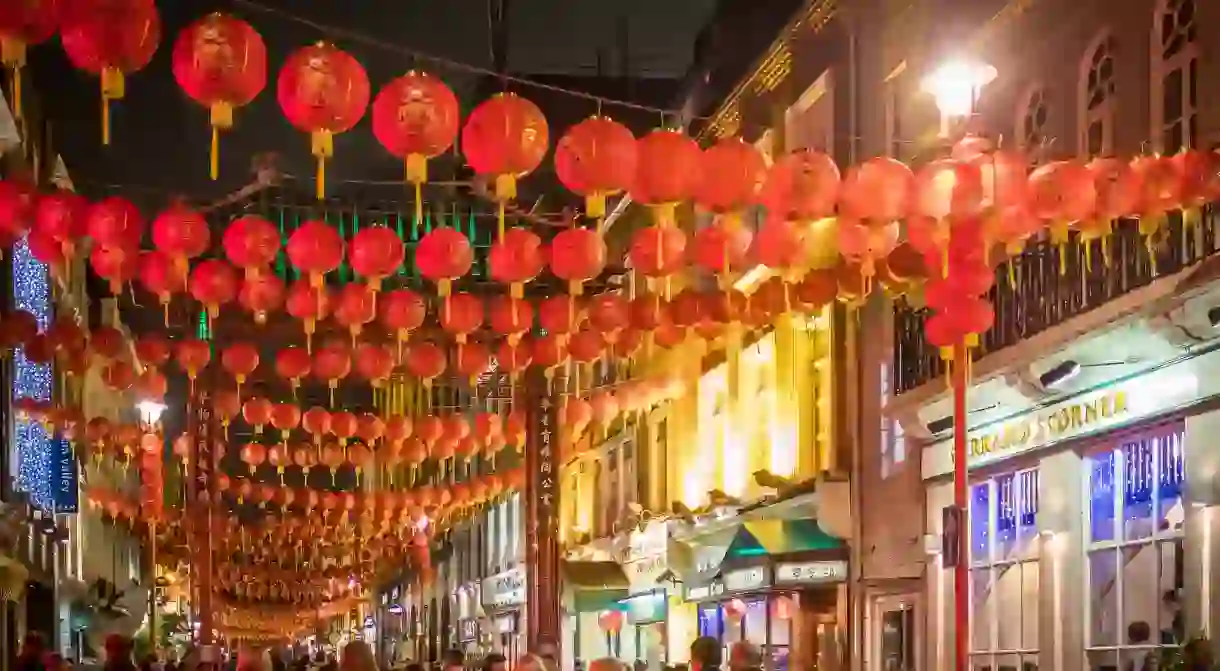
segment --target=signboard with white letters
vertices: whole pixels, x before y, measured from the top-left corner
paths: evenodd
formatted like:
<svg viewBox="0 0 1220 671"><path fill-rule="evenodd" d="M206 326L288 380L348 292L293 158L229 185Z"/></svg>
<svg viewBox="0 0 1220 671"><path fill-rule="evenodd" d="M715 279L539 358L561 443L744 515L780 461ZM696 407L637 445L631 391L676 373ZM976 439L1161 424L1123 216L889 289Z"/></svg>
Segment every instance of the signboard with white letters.
<svg viewBox="0 0 1220 671"><path fill-rule="evenodd" d="M526 576L523 566L491 576L483 580L481 592L483 605L488 608L505 608L517 606L524 604L526 599Z"/></svg>
<svg viewBox="0 0 1220 671"><path fill-rule="evenodd" d="M770 579L768 567L764 566L757 566L723 573L722 578L725 591L732 592L750 591L770 586Z"/></svg>
<svg viewBox="0 0 1220 671"><path fill-rule="evenodd" d="M846 561L810 561L808 562L788 562L780 563L776 566L774 580L776 585L803 584L813 584L846 581L848 568Z"/></svg>

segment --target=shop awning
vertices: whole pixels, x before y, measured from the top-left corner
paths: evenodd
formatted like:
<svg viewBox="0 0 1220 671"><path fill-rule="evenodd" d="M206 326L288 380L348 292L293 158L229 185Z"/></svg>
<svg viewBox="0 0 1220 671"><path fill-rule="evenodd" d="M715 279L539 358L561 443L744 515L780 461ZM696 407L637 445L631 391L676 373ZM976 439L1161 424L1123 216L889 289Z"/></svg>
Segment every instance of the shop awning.
<svg viewBox="0 0 1220 671"><path fill-rule="evenodd" d="M814 519L795 519L791 520L763 520L747 521L742 524L741 531L735 538L725 557L733 558L766 555L777 555L821 551L842 551L847 547L843 540L824 532Z"/></svg>
<svg viewBox="0 0 1220 671"><path fill-rule="evenodd" d="M741 526L735 525L728 528L702 535L683 541L671 540L668 550L670 571L662 575L659 583L675 578L688 587L709 584L720 575L721 565L739 532Z"/></svg>
<svg viewBox="0 0 1220 671"><path fill-rule="evenodd" d="M593 590L624 589L628 588L628 581L621 565L615 562L607 561L582 561L564 560L561 565L561 569L565 582L570 586L576 589Z"/></svg>

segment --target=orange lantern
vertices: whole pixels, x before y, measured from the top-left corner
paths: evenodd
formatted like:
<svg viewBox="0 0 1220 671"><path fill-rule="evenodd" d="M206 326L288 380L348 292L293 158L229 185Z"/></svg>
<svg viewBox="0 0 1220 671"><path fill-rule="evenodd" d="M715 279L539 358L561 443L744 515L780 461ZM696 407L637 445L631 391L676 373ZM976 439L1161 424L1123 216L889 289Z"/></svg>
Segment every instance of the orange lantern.
<svg viewBox="0 0 1220 671"><path fill-rule="evenodd" d="M656 226L669 226L675 224L675 208L677 204L692 198L702 183L702 172L701 151L694 140L681 132L667 129L658 129L639 139L637 146L636 174L628 192L633 201L650 206Z"/></svg>
<svg viewBox="0 0 1220 671"><path fill-rule="evenodd" d="M770 169L760 195L760 200L770 217L800 223L805 223L834 215L840 189L840 173L833 159L826 153L810 149L802 149L789 154L778 160Z"/></svg>
<svg viewBox="0 0 1220 671"><path fill-rule="evenodd" d="M268 273L261 273L253 276L248 275L242 283L238 296L239 303L253 314L255 323L261 325L266 324L267 314L282 307L285 297L285 284L278 276Z"/></svg>
<svg viewBox="0 0 1220 671"><path fill-rule="evenodd" d="M408 372L422 381L425 386L430 388L433 379L444 373L446 363L444 354L438 346L429 342L419 342L411 345L408 351L406 365Z"/></svg>
<svg viewBox="0 0 1220 671"><path fill-rule="evenodd" d="M259 352L255 346L246 342L239 342L227 347L222 354L222 365L235 379L239 395L241 386L257 368L259 364Z"/></svg>
<svg viewBox="0 0 1220 671"><path fill-rule="evenodd" d="M410 337L411 332L419 328L428 314L423 300L419 295L408 289L396 289L381 296L378 318L382 325L395 333L400 355L402 347Z"/></svg>
<svg viewBox="0 0 1220 671"><path fill-rule="evenodd" d="M368 282L368 286L374 291L380 291L382 280L398 271L404 260L404 247L402 242L394 231L384 226L374 226L361 229L353 238L348 254L353 269Z"/></svg>
<svg viewBox="0 0 1220 671"><path fill-rule="evenodd" d="M550 247L550 267L553 274L560 279L567 281L570 295L577 296L582 294L583 284L597 277L605 268L607 251L605 243L596 231L573 226L560 232L552 241Z"/></svg>
<svg viewBox="0 0 1220 671"><path fill-rule="evenodd" d="M416 265L423 276L436 283L438 295L445 297L450 294L452 282L469 272L473 261L473 250L466 236L450 227L439 227L426 234L419 242L416 248Z"/></svg>
<svg viewBox="0 0 1220 671"><path fill-rule="evenodd" d="M380 388L390 376L394 366L394 355L386 346L368 343L359 345L355 353L355 364L357 372L360 376L367 380L376 388Z"/></svg>
<svg viewBox="0 0 1220 671"><path fill-rule="evenodd" d="M416 226L422 221L422 186L427 180L427 161L448 151L457 137L460 111L454 92L437 78L422 72L412 71L386 84L374 99L371 112L374 135L380 144L392 154L405 162L406 180L415 186L416 214Z"/></svg>
<svg viewBox="0 0 1220 671"><path fill-rule="evenodd" d="M461 138L462 153L475 173L494 180L494 194L499 206L499 226L498 237L503 238L505 204L515 199L517 192L517 179L534 171L541 163L549 147L549 130L545 117L539 108L531 102L512 93L502 93L492 97L475 108L468 117Z"/></svg>
<svg viewBox="0 0 1220 671"><path fill-rule="evenodd" d="M273 410L273 406L271 402L265 398L261 397L255 397L246 401L242 407L242 413L246 423L254 427L256 435L261 435L263 431L263 427L271 421Z"/></svg>
<svg viewBox="0 0 1220 671"><path fill-rule="evenodd" d="M488 258L488 263L491 277L497 282L510 285L510 296L519 299L523 297L523 288L525 283L533 280L541 271L545 262L541 239L535 233L523 228L508 229L492 246Z"/></svg>
<svg viewBox="0 0 1220 671"><path fill-rule="evenodd" d="M887 157L876 157L852 168L843 180L840 204L840 213L850 218L883 224L902 219L908 215L914 189L914 175L905 164Z"/></svg>
<svg viewBox="0 0 1220 671"><path fill-rule="evenodd" d="M532 327L534 320L534 311L531 304L521 299L510 296L501 296L492 297L489 309L489 320L492 330L507 337L507 341L512 344L519 342L523 334Z"/></svg>
<svg viewBox="0 0 1220 671"><path fill-rule="evenodd" d="M469 335L476 330L483 324L484 312L482 301L471 294L462 292L453 294L445 298L445 303L440 320L442 328L451 334L458 343L464 343Z"/></svg>
<svg viewBox="0 0 1220 671"><path fill-rule="evenodd" d="M271 411L270 421L273 426L281 432L281 438L285 443L289 440L290 432L299 425L301 420L301 411L295 404L287 403L277 403Z"/></svg>
<svg viewBox="0 0 1220 671"><path fill-rule="evenodd" d="M556 146L554 161L556 175L568 190L585 197L585 215L594 218L605 217L606 196L618 194L630 187L636 172L638 160L636 142L630 129L605 117L593 116L568 129Z"/></svg>
<svg viewBox="0 0 1220 671"><path fill-rule="evenodd" d="M289 288L285 303L286 310L289 314L303 322L303 329L306 336L306 351L312 351L312 336L315 332L317 322L327 317L331 310L331 300L329 291L324 287L315 288L308 280L297 280Z"/></svg>

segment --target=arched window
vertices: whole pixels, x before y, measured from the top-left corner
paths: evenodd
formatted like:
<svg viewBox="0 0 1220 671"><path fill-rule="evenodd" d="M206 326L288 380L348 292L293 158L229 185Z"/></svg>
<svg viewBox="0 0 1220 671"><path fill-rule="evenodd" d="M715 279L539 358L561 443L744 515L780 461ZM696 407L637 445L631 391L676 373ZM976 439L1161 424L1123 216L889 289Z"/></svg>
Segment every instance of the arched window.
<svg viewBox="0 0 1220 671"><path fill-rule="evenodd" d="M1173 153L1183 148L1197 145L1197 117L1198 49L1196 35L1195 11L1198 0L1160 0L1154 20L1153 51L1153 140L1159 150L1166 153Z"/></svg>
<svg viewBox="0 0 1220 671"><path fill-rule="evenodd" d="M1029 91L1018 113L1017 134L1020 146L1027 154L1034 164L1042 163L1043 154L1049 139L1049 106L1047 96L1044 88L1040 86L1034 86Z"/></svg>
<svg viewBox="0 0 1220 671"><path fill-rule="evenodd" d="M1115 95L1116 87L1115 83L1114 60L1115 43L1113 37L1107 34L1100 39L1086 55L1082 67L1079 110L1082 116L1081 128L1082 134L1080 147L1086 156L1113 154L1113 136Z"/></svg>

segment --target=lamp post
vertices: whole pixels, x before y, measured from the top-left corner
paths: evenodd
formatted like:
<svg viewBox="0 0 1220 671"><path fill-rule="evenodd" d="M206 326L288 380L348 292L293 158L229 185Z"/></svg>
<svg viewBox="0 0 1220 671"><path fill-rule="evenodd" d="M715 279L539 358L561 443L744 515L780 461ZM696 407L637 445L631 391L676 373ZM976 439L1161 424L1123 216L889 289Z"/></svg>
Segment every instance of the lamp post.
<svg viewBox="0 0 1220 671"><path fill-rule="evenodd" d="M956 547L952 549L954 576L955 671L967 671L969 664L969 645L970 641L967 500L967 407L966 396L968 384L969 356L965 340L955 344L952 367L953 413L954 515L956 530ZM997 69L985 63L952 59L927 75L921 82L922 91L933 95L941 117L941 138L950 140L956 123L970 119L975 113L980 90L997 77Z"/></svg>
<svg viewBox="0 0 1220 671"><path fill-rule="evenodd" d="M148 617L149 643L152 653L156 654L157 643L156 630L156 616L158 579L157 572L156 531L155 521L150 517L147 527L147 536L149 548L149 563L150 577L148 599ZM163 402L153 399L142 399L135 404L146 432L160 435L160 417L167 408Z"/></svg>

